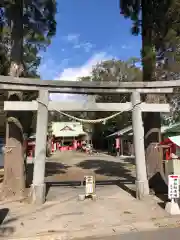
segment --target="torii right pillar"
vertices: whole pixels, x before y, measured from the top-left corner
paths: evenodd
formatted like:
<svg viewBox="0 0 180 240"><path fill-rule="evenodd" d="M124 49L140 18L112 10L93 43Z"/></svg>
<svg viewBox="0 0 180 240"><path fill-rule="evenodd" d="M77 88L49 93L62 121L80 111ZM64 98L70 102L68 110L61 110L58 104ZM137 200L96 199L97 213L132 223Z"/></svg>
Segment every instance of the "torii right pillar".
<svg viewBox="0 0 180 240"><path fill-rule="evenodd" d="M141 100L140 93L136 91L132 93L132 104L133 108L132 113L132 122L133 128L134 146L135 153L136 171L136 198L140 199L140 200L149 195L149 185L147 177L147 173L145 157L144 138L144 130L142 117L142 113L140 103L141 105Z"/></svg>

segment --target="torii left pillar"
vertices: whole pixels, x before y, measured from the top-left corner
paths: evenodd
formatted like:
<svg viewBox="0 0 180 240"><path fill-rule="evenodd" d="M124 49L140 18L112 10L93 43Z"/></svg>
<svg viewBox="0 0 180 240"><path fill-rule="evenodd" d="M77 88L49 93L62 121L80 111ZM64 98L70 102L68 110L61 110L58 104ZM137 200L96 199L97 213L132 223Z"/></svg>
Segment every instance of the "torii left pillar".
<svg viewBox="0 0 180 240"><path fill-rule="evenodd" d="M49 94L47 90L40 90L39 93L39 98L37 116L36 137L35 158L34 164L33 181L31 188L32 203L39 204L43 204L45 201L46 186L44 181L45 175L45 164L46 158L47 138L48 117L48 110Z"/></svg>
<svg viewBox="0 0 180 240"><path fill-rule="evenodd" d="M142 117L142 113L140 103L141 105L141 100L140 93L136 91L132 93L132 104L133 108L132 113L133 136L134 140L135 158L136 166L136 196L138 199L142 199L147 196L149 195L149 186L147 176L146 164L145 157L144 138L144 131Z"/></svg>

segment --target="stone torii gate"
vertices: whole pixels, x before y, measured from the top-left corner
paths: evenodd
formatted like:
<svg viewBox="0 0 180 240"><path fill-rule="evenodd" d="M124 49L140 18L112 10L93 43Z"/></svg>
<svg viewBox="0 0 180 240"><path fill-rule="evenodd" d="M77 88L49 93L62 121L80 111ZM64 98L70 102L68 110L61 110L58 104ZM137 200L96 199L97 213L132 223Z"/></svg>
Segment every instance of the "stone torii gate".
<svg viewBox="0 0 180 240"><path fill-rule="evenodd" d="M135 157L136 165L136 189L137 197L140 199L149 194L149 190L146 167L144 144L144 132L142 118L142 112L169 112L170 110L169 104L150 104L142 102L140 94L151 93L173 93L173 87L180 86L180 81L160 82L131 82L113 83L81 82L59 81L53 81L17 78L0 76L0 88L5 90L22 91L39 91L39 97L37 101L25 102L12 102L8 101L4 102L4 110L9 111L37 111L36 147L35 154L34 168L32 188L32 197L33 203L42 204L45 200L45 191L46 187L44 182L45 174L46 144L46 139L48 120L48 111L52 111L55 110L64 112L67 111L132 111L132 115L134 138ZM131 102L123 103L86 103L86 104L79 102L53 102L49 101L49 93L54 92L58 93L85 94L120 93L131 93Z"/></svg>

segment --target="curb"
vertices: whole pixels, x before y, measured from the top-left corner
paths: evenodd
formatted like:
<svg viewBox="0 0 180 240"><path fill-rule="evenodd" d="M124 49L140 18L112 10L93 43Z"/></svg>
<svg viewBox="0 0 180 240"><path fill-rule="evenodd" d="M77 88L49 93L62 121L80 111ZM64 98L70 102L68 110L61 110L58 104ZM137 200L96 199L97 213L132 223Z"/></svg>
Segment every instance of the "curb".
<svg viewBox="0 0 180 240"><path fill-rule="evenodd" d="M168 217L170 218L154 219L150 221L142 222L135 222L130 224L106 226L102 228L97 228L97 227L90 229L75 230L74 232L69 231L65 232L60 231L48 232L39 234L35 236L23 237L4 237L4 239L13 240L61 240L84 239L90 237L105 237L123 234L133 232L155 231L161 228L175 228L180 226L180 218L176 217Z"/></svg>

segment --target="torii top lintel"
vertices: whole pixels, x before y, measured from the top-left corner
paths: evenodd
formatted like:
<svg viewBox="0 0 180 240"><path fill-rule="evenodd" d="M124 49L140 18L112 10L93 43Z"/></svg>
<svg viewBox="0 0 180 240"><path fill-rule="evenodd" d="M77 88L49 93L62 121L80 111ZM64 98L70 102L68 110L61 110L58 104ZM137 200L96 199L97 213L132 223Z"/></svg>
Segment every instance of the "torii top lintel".
<svg viewBox="0 0 180 240"><path fill-rule="evenodd" d="M161 93L168 92L172 92L173 90L172 88L180 87L180 80L170 81L164 81L142 82L94 82L88 81L90 82L77 81L47 80L43 80L31 78L14 78L10 76L0 76L0 88L4 90L16 90L29 91L27 90L36 91L43 89L47 90L50 92L54 92L87 93L98 93L109 92L113 93L124 92L131 92L135 90L139 90L141 92L157 92Z"/></svg>

